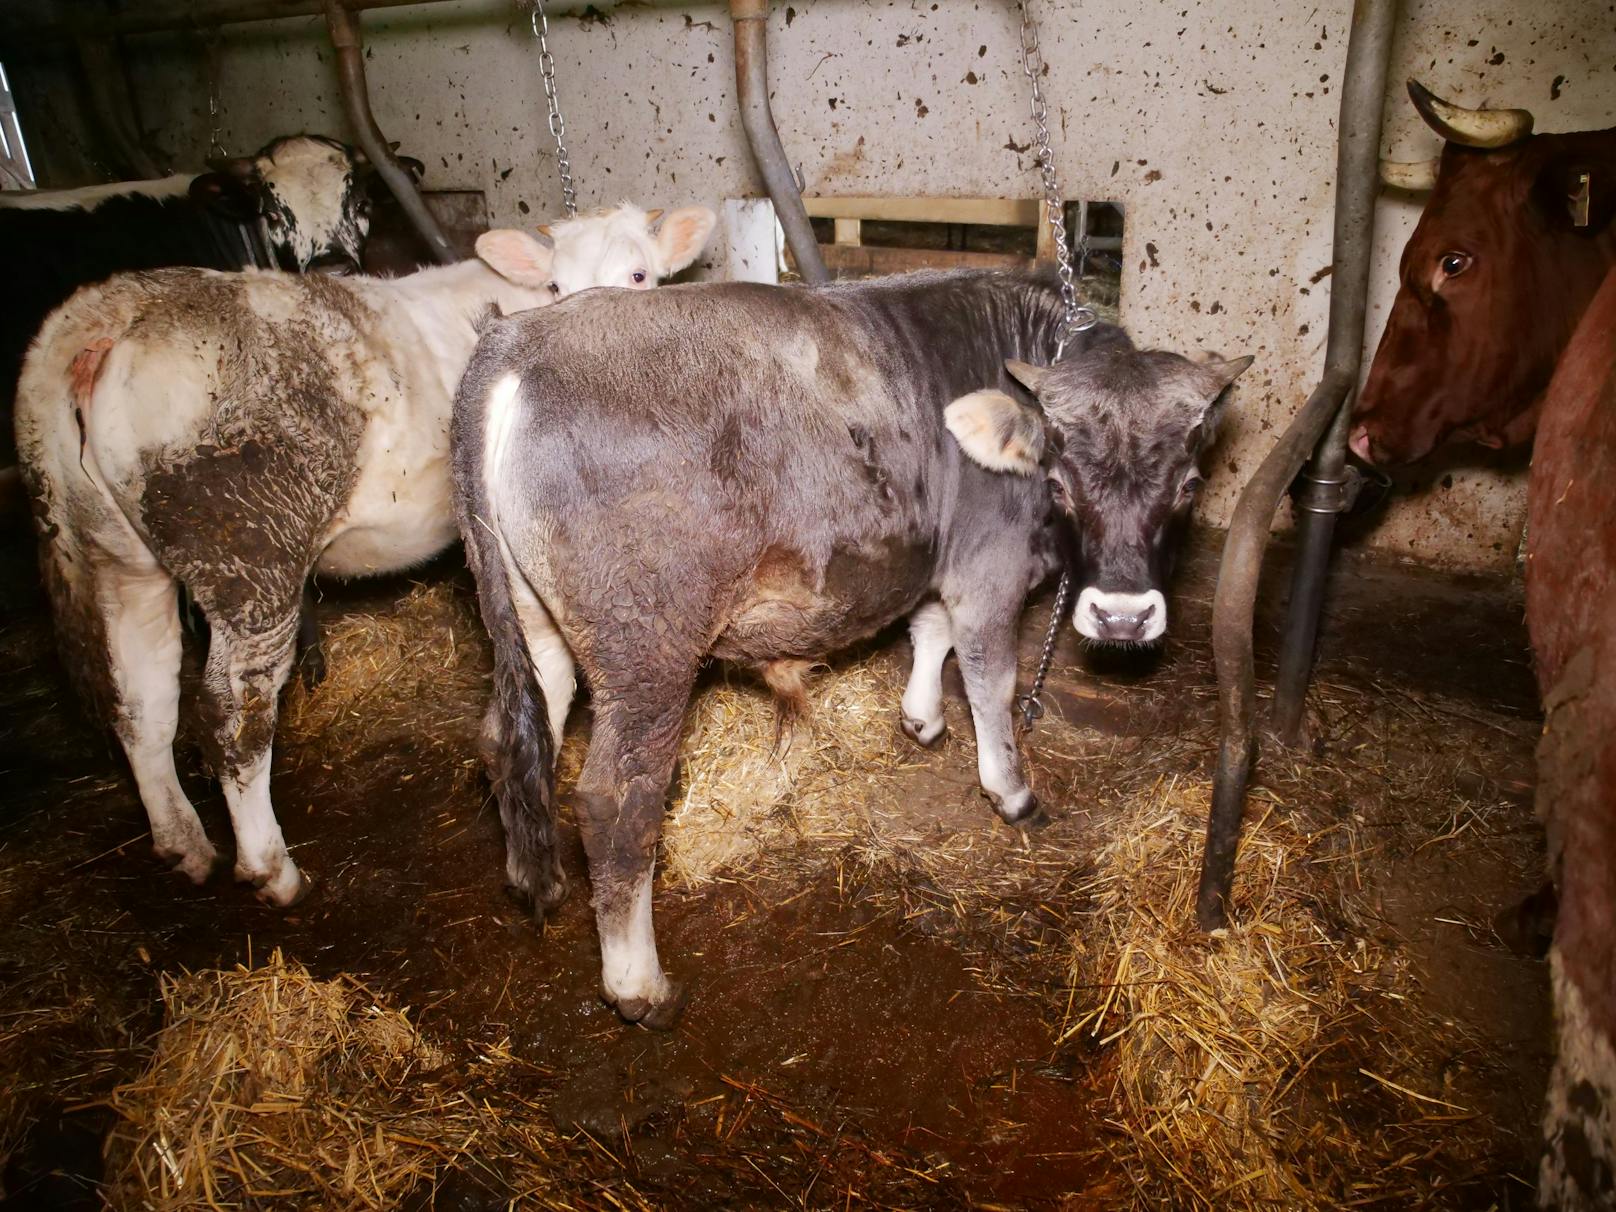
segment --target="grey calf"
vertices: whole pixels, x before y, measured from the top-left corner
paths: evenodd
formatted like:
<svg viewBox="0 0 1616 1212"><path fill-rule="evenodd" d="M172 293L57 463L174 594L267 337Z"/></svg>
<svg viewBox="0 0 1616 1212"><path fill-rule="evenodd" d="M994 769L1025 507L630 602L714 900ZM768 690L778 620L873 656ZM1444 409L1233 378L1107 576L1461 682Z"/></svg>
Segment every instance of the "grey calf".
<svg viewBox="0 0 1616 1212"><path fill-rule="evenodd" d="M802 664L915 613L916 661L903 712L917 741L937 738L942 660L957 651L977 731L983 787L1008 822L1035 814L1012 732L1016 626L1027 592L1062 566L1099 596L1161 594L1151 579L1194 492L1196 460L1210 440L1213 402L1249 360L1197 364L1170 354L1137 352L1118 328L1085 333L1057 369L1045 371L1062 318L1058 293L1044 280L969 272L914 275L810 290L729 283L672 288L651 301L614 291L583 295L541 317L511 316L486 331L459 390L451 438L459 517L496 655L496 782L508 843L508 878L544 909L566 895L556 855L553 754L572 694L573 660L583 667L594 697L593 739L576 792L602 946L603 994L626 1020L669 1026L683 1002L657 960L651 913L652 868L665 795L696 670L709 654L757 668L772 686L790 692ZM1005 368L1007 360L1042 403L1026 403ZM1147 639L1137 619L1114 639Z"/></svg>

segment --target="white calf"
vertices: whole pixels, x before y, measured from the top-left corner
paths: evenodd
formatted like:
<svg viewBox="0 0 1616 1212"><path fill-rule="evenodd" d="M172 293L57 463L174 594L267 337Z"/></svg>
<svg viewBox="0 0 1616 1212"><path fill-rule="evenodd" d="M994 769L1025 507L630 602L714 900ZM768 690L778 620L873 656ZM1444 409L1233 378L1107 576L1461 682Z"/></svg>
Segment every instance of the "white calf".
<svg viewBox="0 0 1616 1212"><path fill-rule="evenodd" d="M269 798L269 769L278 695L290 670L303 586L311 571L357 576L398 570L432 556L456 538L448 460L448 430L454 391L476 343L478 322L493 306L507 312L540 306L588 285L647 288L695 258L716 220L705 208L675 211L652 233L653 216L628 206L555 224L551 247L518 230L486 233L476 260L389 280L179 269L124 275L81 291L47 320L26 359L17 398L17 443L42 542L42 563L66 663L122 742L149 816L156 852L195 882L208 878L217 856L176 775L173 753L179 706L180 634L175 591L184 583L211 625L202 697L237 841L236 873L272 905L291 905L306 885L285 844Z"/></svg>

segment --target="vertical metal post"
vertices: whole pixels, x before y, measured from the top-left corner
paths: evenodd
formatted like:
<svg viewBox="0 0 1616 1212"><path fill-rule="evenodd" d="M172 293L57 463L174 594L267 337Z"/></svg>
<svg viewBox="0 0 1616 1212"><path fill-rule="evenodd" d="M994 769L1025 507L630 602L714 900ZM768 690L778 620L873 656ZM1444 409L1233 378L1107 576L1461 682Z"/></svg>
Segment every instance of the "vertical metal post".
<svg viewBox="0 0 1616 1212"><path fill-rule="evenodd" d="M1346 506L1347 466L1345 456L1354 390L1349 392L1303 473L1303 489L1296 499L1297 541L1291 593L1279 650L1271 728L1285 746L1296 746L1301 739L1306 695L1313 663L1337 516Z"/></svg>
<svg viewBox="0 0 1616 1212"><path fill-rule="evenodd" d="M1253 635L1254 606L1263 556L1277 503L1316 443L1315 487L1334 477L1330 469L1343 467L1348 403L1360 366L1378 176L1377 169L1387 73L1398 0L1355 0L1341 97L1330 312L1324 375L1305 405L1241 493L1226 541L1214 603L1213 644L1219 683L1220 744L1197 902L1198 925L1209 930L1226 925L1228 901L1248 780L1255 753ZM1304 637L1299 625L1286 628L1292 654L1304 647L1310 661L1333 525L1333 511L1326 527L1304 524L1299 565L1318 569L1304 582L1305 600L1292 599L1292 616L1303 606L1312 610ZM1306 663L1293 655L1286 674L1305 683Z"/></svg>
<svg viewBox="0 0 1616 1212"><path fill-rule="evenodd" d="M769 0L731 0L730 9L733 23L738 102L748 143L762 176L801 276L810 283L824 283L831 278L824 264L794 176L781 143L769 101L766 65L766 25Z"/></svg>
<svg viewBox="0 0 1616 1212"><path fill-rule="evenodd" d="M362 38L357 17L338 0L324 0L327 24L335 51L344 106L357 143L387 185L437 261L445 265L460 260L422 200L409 172L400 164L378 126L369 103L363 56Z"/></svg>

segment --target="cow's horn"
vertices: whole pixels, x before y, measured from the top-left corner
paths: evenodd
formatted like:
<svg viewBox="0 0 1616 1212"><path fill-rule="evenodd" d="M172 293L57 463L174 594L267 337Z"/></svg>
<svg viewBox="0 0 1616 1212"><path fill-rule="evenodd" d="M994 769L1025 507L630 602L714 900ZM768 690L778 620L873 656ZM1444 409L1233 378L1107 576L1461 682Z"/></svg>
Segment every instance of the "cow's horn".
<svg viewBox="0 0 1616 1212"><path fill-rule="evenodd" d="M1426 123L1447 141L1475 148L1500 148L1524 139L1532 132L1534 120L1530 112L1519 109L1470 109L1442 100L1414 79L1409 78L1407 87L1411 100Z"/></svg>
<svg viewBox="0 0 1616 1212"><path fill-rule="evenodd" d="M1416 162L1404 162L1381 159L1379 167L1380 180L1388 187L1410 191L1431 191L1435 186L1439 161L1435 159Z"/></svg>
<svg viewBox="0 0 1616 1212"><path fill-rule="evenodd" d="M647 224L655 223L661 216L664 212L663 208L653 208L645 211Z"/></svg>

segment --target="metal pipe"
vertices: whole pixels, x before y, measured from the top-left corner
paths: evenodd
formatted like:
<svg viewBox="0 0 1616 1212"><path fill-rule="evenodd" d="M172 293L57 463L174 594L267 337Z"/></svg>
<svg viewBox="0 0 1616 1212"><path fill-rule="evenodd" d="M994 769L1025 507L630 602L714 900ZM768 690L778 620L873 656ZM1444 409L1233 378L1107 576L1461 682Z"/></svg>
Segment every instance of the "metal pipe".
<svg viewBox="0 0 1616 1212"><path fill-rule="evenodd" d="M376 123L369 102L363 58L362 38L357 17L344 6L342 0L324 0L327 23L335 50L344 107L358 143L438 262L449 265L459 259L422 199L409 172L402 167Z"/></svg>
<svg viewBox="0 0 1616 1212"><path fill-rule="evenodd" d="M1304 473L1304 489L1298 501L1298 533L1290 599L1280 641L1271 728L1281 743L1292 748L1301 740L1307 686L1311 675L1337 516L1346 506L1348 494L1342 492L1348 472L1345 456L1351 410L1349 402L1338 408Z"/></svg>
<svg viewBox="0 0 1616 1212"><path fill-rule="evenodd" d="M1390 49L1399 0L1355 0L1340 107L1330 316L1323 377L1305 405L1242 492L1231 523L1221 563L1213 617L1214 658L1218 676L1220 743L1197 902L1197 922L1205 931L1225 926L1246 790L1255 751L1253 731L1254 701L1253 624L1257 587L1274 511L1310 450L1329 427L1315 466L1324 471L1341 456L1346 428L1344 418L1360 366L1372 242L1380 136ZM1317 546L1319 531L1304 526L1303 542ZM1329 531L1321 535L1327 556Z"/></svg>
<svg viewBox="0 0 1616 1212"><path fill-rule="evenodd" d="M822 258L793 173L780 140L769 103L766 66L766 25L769 0L731 0L738 101L744 131L801 276L810 283L822 283L831 279Z"/></svg>

